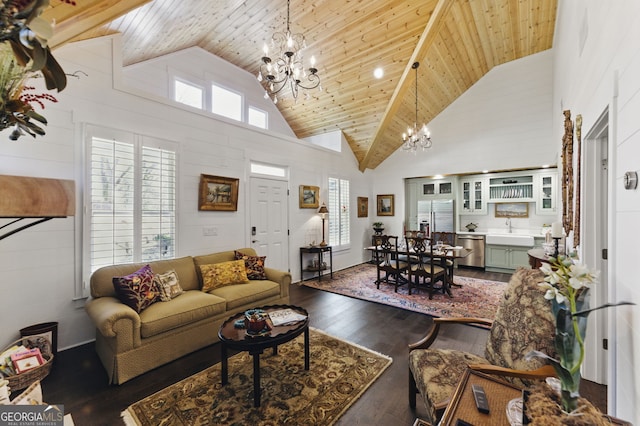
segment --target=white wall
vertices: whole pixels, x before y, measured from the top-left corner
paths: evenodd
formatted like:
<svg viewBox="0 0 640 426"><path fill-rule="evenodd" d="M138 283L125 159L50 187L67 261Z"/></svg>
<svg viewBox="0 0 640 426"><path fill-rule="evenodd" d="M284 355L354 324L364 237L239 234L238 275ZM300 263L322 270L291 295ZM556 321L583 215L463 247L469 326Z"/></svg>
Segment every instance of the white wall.
<svg viewBox="0 0 640 426"><path fill-rule="evenodd" d="M622 179L626 171L640 171L640 66L640 2L633 0L621 0L613 2L603 2L596 0L567 0L559 2L557 28L554 44L554 131L557 139L561 137L562 129L561 109L571 109L573 118L577 113L583 116L582 134L586 135L603 112L609 109L609 174L612 178L608 189L611 202L609 250L609 301L628 300L640 305L640 291L637 268L640 258L637 246L640 234L637 224L640 217L640 190L624 191ZM640 423L640 306L610 309L606 312L610 323L610 358L609 409L612 414L636 424Z"/></svg>
<svg viewBox="0 0 640 426"><path fill-rule="evenodd" d="M121 64L118 35L71 44L56 51L56 57L67 72L82 70L89 76L78 79L70 78L67 90L57 94L58 104L48 104L43 112L49 122L45 136L34 140L27 136L15 142L8 139L9 130L0 133L0 174L76 179L78 191L76 218L57 219L14 235L0 242L0 268L3 272L0 289L3 295L0 346L19 338L18 329L37 323L59 321L59 349L93 340L95 331L83 309L84 299L73 300L78 293L82 295L82 202L84 145L82 131L84 124L95 124L179 142L178 223L177 256L192 255L250 246L248 181L250 160L255 160L290 167L289 229L291 233L289 263L294 282L300 279L298 247L321 239L321 221L315 210L298 208L298 185L313 185L321 187L321 199L326 199L328 176L350 179L352 204L355 210L357 196L369 196L370 185L358 170L355 158L344 141L341 153L284 135L190 110L153 96L149 98L138 90L114 89L113 81L120 82L120 75L112 73L113 64ZM201 212L196 209L200 173L240 178L238 212ZM355 218L351 224L353 245L351 250L334 253L334 269L340 269L363 262L366 257L361 245L370 233L370 220ZM191 62L192 70L200 75L240 75L236 67L226 68L219 61L196 52L197 60ZM166 72L153 74L167 85L166 70L178 66L170 61L160 67ZM203 236L203 227L218 227L218 236ZM178 61L188 61L183 55L176 55Z"/></svg>
<svg viewBox="0 0 640 426"><path fill-rule="evenodd" d="M519 60L506 63L493 69L428 124L432 135L433 147L426 151L418 151L415 156L399 149L373 171L367 170L366 174L371 174L372 184L376 194L395 194L396 204L395 216L381 218L389 232L401 233L404 216L404 178L521 168L532 168L557 164L557 154L560 138L555 139L552 131L552 52L548 50Z"/></svg>
<svg viewBox="0 0 640 426"><path fill-rule="evenodd" d="M211 81L215 81L217 85L244 94L245 112L247 106L253 106L268 113L268 128L273 132L292 137L296 137L271 99L264 99L264 91L255 76L198 47L191 47L186 49L123 68L121 73L123 85L144 92L148 95L155 95L158 100L172 98L172 90L171 85L173 77L182 77L193 83L197 83L204 88L210 87ZM194 114L201 112L193 109ZM204 100L210 103L210 99Z"/></svg>

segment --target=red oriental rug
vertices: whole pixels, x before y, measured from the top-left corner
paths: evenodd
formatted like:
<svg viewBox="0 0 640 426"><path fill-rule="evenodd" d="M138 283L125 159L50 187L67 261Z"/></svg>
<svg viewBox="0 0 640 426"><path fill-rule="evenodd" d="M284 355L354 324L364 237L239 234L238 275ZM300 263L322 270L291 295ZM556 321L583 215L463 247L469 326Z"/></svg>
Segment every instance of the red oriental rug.
<svg viewBox="0 0 640 426"><path fill-rule="evenodd" d="M321 282L316 279L307 280L301 283L306 286L356 298L388 305L429 315L435 317L479 317L493 320L501 298L506 287L507 283L459 276L454 276L454 283L462 285L452 287L453 298L438 291L433 293L433 299L429 300L428 291L424 289L412 289L412 294L408 296L408 289L406 285L399 287L396 294L393 285L381 283L380 289L376 289L376 266L366 263L339 271L334 273L334 279L324 276Z"/></svg>

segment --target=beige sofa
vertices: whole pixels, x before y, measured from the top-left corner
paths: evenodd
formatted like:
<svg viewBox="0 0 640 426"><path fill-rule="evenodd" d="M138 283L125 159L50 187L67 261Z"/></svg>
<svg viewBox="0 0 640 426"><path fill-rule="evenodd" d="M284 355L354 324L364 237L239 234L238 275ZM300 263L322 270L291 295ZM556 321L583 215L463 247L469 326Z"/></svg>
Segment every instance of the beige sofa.
<svg viewBox="0 0 640 426"><path fill-rule="evenodd" d="M164 273L173 269L177 272L180 285L185 291L179 296L167 302L154 303L139 314L118 299L112 281L113 276L125 276L138 270L147 263L112 265L97 270L91 275L90 285L91 297L85 305L86 311L96 327L96 350L108 374L110 383L121 384L139 375L191 352L218 341L217 331L222 322L233 314L254 307L272 304L288 304L291 274L266 267L267 280L252 280L245 284L235 284L217 288L207 293L201 291L202 283L199 265L216 263L234 260L234 250L207 255L149 262L154 274ZM237 249L248 255L255 255L255 251L250 248Z"/></svg>

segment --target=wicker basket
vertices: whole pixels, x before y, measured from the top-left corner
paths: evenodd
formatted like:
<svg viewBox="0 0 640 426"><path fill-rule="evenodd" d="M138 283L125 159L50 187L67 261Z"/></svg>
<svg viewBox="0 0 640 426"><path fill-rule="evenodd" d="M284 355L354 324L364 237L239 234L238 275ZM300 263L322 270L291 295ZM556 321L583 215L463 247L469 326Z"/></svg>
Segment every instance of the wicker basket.
<svg viewBox="0 0 640 426"><path fill-rule="evenodd" d="M52 367L53 359L54 358L52 354L42 354L44 360L45 360L44 364L16 375L10 376L5 378L9 383L9 388L12 393L26 388L36 381L44 379L50 372ZM8 346L5 350L6 350L14 346L23 344L23 339L21 338Z"/></svg>

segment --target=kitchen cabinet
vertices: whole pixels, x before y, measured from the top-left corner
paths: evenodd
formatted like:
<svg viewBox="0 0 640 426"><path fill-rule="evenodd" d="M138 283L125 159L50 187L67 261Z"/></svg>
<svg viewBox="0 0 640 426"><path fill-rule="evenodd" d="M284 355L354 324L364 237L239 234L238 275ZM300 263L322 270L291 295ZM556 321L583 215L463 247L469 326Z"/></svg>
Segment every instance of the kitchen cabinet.
<svg viewBox="0 0 640 426"><path fill-rule="evenodd" d="M558 175L557 171L553 172L543 172L537 175L537 186L536 213L540 215L551 214L557 214Z"/></svg>
<svg viewBox="0 0 640 426"><path fill-rule="evenodd" d="M442 181L437 181L422 183L422 196L432 197L445 196L450 196L453 191L453 185L452 181Z"/></svg>
<svg viewBox="0 0 640 426"><path fill-rule="evenodd" d="M489 179L489 201L494 202L531 202L535 201L534 194L534 177L532 173L527 175L504 175L500 177L494 177Z"/></svg>
<svg viewBox="0 0 640 426"><path fill-rule="evenodd" d="M460 188L461 192L460 196L461 202L461 209L463 214L474 215L487 215L487 203L486 199L487 185L487 179L480 177L476 177L474 178L468 178L460 180Z"/></svg>
<svg viewBox="0 0 640 426"><path fill-rule="evenodd" d="M510 272L514 270L518 267L529 267L529 260L528 251L533 247L519 246L495 245L487 244L485 252L485 263L487 271L504 272Z"/></svg>

